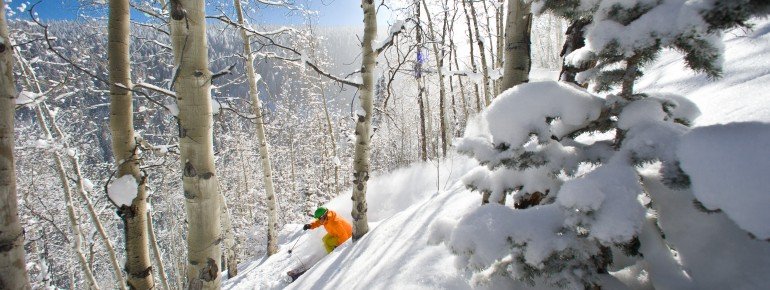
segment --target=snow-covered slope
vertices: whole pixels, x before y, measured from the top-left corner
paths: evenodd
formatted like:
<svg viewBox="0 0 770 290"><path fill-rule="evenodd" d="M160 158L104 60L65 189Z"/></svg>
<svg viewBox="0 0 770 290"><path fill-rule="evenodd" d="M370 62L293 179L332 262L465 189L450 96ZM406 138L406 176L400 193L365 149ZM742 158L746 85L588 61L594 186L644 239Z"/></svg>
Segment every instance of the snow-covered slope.
<svg viewBox="0 0 770 290"><path fill-rule="evenodd" d="M283 229L281 252L269 258L247 262L241 265L239 276L224 282L224 289L443 289L514 288L521 285L506 284L504 279L483 285L472 284L468 274L456 266L456 256L443 244L457 220L480 205L480 196L467 190L458 182L460 177L476 165L475 161L455 155L442 164L438 172L434 164L419 164L372 178L368 196L372 229L366 236L354 244L347 242L328 256L324 256L320 240L324 230L301 232L300 225L290 225ZM700 107L703 115L694 122L697 127L728 123L753 121L765 127L770 121L770 60L765 56L770 55L770 21L760 21L754 31L735 30L725 34L726 47L723 79L714 81L685 70L681 56L673 51L665 51L655 64L646 69L646 75L637 85L639 92L670 92L686 96ZM689 206L691 200L661 187L653 192L668 194L660 198L683 199L663 206L660 213L663 228L695 229L709 222L700 223L674 218L673 215L682 214L676 207L680 205L696 214L709 215L698 212ZM746 255L747 264L765 264L767 247L762 241L755 241L758 250L747 250L739 253L726 251L715 256L737 254ZM320 259L318 263L291 285L285 272L304 263L309 264ZM350 220L349 194L329 202L329 206ZM632 267L615 276L627 275L631 279L642 279L649 273L637 272ZM686 286L690 277L663 277L651 272L652 279L678 280ZM690 262L710 268L709 255L696 255L707 260ZM681 234L670 237L675 244L691 235ZM710 273L692 269L695 278L708 282L708 277L698 277L699 273ZM732 277L715 275L712 280L716 283ZM722 216L708 217L712 219L723 219L725 224L733 223ZM699 249L683 249L682 255L697 256L686 252ZM641 251L662 251L667 248L653 249L645 248ZM747 169L746 173L761 177L762 173L758 171L751 173ZM296 246L292 254L288 253L296 241ZM437 187L437 171L441 177ZM758 187L768 184L759 182ZM724 209L729 216L730 209ZM758 276L748 272L748 276Z"/></svg>
<svg viewBox="0 0 770 290"><path fill-rule="evenodd" d="M458 289L469 288L452 262L453 257L444 245L429 245L428 229L443 218L458 219L469 205L478 205L481 197L464 191L458 182L461 177L477 164L474 160L461 156L452 156L438 162L422 163L374 177L369 182L368 202L369 206L370 233L353 245L349 240L326 257L320 239L325 233L322 228L305 232L301 231L301 225L288 225L282 230L280 240L280 252L268 258L261 258L239 265L239 275L223 283L223 289L281 289L285 288L308 289ZM351 221L350 193L328 202L327 206ZM285 272L304 266L312 265L317 262L315 266L292 284Z"/></svg>

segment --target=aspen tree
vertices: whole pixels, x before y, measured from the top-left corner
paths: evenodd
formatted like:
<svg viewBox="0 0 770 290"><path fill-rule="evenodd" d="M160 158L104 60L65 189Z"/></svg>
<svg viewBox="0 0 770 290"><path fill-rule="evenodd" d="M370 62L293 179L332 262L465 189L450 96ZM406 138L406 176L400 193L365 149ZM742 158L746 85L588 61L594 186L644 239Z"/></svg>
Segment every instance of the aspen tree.
<svg viewBox="0 0 770 290"><path fill-rule="evenodd" d="M155 236L154 231L152 220L152 214L148 208L147 215L147 224L148 236L151 247L153 251L155 261L158 267L158 275L164 290L170 290L171 288L168 282L164 265L161 252L159 248L157 240Z"/></svg>
<svg viewBox="0 0 770 290"><path fill-rule="evenodd" d="M471 18L473 22L473 27L475 31L477 43L479 51L482 70L483 94L484 94L485 106L489 106L491 100L490 96L489 79L489 74L485 48L484 47L484 41L482 40L482 36L480 32L475 7L472 2L469 1L467 4L470 8Z"/></svg>
<svg viewBox="0 0 770 290"><path fill-rule="evenodd" d="M425 58L422 46L422 26L418 24L416 31L417 61L415 65L415 75L418 86L418 97L417 95L420 120L420 136L421 160L426 162L428 158L427 147L428 140L427 136L430 129L425 126L430 115L426 113L426 106L425 102L426 98L424 81L422 75L422 64ZM418 23L420 23L420 16L421 12L419 0L414 2L416 13L416 18Z"/></svg>
<svg viewBox="0 0 770 290"><path fill-rule="evenodd" d="M464 13L466 20L468 35L468 42L470 50L470 58L471 66L473 74L476 74L478 71L475 58L473 40L474 39L473 34L472 24L469 11L466 4L466 1L461 1L463 7ZM481 94L478 82L471 80L474 84L474 89L476 100L476 111L477 113L481 112L482 108L481 101Z"/></svg>
<svg viewBox="0 0 770 290"><path fill-rule="evenodd" d="M498 0L496 8L496 56L495 69L503 70L503 53L505 45L504 35L505 17L505 0ZM502 86L502 79L499 79L494 82L495 84L495 96L499 95L503 91Z"/></svg>
<svg viewBox="0 0 770 290"><path fill-rule="evenodd" d="M240 0L234 0L234 4L240 27L240 34L243 41L243 47L245 59L245 67L249 88L249 94L253 112L256 116L256 131L259 144L259 150L263 172L263 178L265 187L268 210L268 217L267 254L271 255L278 252L277 240L278 241L276 204L271 163L265 130L261 102L259 99L259 92L257 88L257 80L255 71L253 65L253 58L248 34L246 30Z"/></svg>
<svg viewBox="0 0 770 290"><path fill-rule="evenodd" d="M441 39L437 46L437 41L431 41L433 50L436 60L439 82L439 107L440 129L442 156L446 158L447 148L447 132L445 100L446 98L446 90L444 82L444 71L443 73L444 56L445 56L443 47L447 29L448 22L446 18L446 12L445 14L445 18L443 22ZM435 38L435 32L426 0L422 0L422 3L425 9L428 22L428 25L431 36ZM439 45L441 45L441 49L439 51Z"/></svg>
<svg viewBox="0 0 770 290"><path fill-rule="evenodd" d="M112 242L107 234L99 217L84 187L82 174L80 168L80 164L76 155L68 155L72 169L75 171L78 194L84 202L92 222L103 242L115 275L116 282L119 289L126 289L125 281L122 270L119 264ZM64 138L64 134L59 127L54 121L54 117L45 102L35 105L35 114L40 128L46 140L52 140L53 136L51 132L52 128L60 138ZM19 63L21 74L25 83L28 87L36 89L37 93L42 94L43 92L36 75L30 64L23 59L19 54L16 58ZM72 195L62 156L57 151L52 151L51 155L56 165L55 168L63 187L65 198ZM75 224L70 224L73 231L80 232L79 225ZM65 148L70 148L66 139L61 140ZM50 126L47 119L50 119Z"/></svg>
<svg viewBox="0 0 770 290"><path fill-rule="evenodd" d="M459 85L461 99L463 112L463 124L467 123L469 117L469 113L468 102L466 96L465 89L462 78L459 74L457 78ZM451 65L454 64L455 69L459 69L459 64L458 60L457 49L455 45L452 37L450 37L450 47L451 49L450 54L450 58L454 61L450 61L450 70L452 69ZM459 129L457 134L459 137ZM450 78L451 81L451 75Z"/></svg>
<svg viewBox="0 0 770 290"><path fill-rule="evenodd" d="M24 232L19 221L18 210L15 167L13 151L14 145L14 132L15 100L17 96L13 74L13 51L8 34L8 30L5 18L5 0L0 0L0 288L7 289L31 289L26 268L24 246Z"/></svg>
<svg viewBox="0 0 770 290"><path fill-rule="evenodd" d="M507 15L505 37L505 60L502 87L503 91L519 84L528 82L528 77L531 66L530 45L530 39L532 16L530 12L530 4L524 2L520 0L509 0L507 11Z"/></svg>
<svg viewBox="0 0 770 290"><path fill-rule="evenodd" d="M220 209L222 217L222 226L224 230L224 243L225 249L226 265L228 272L228 278L236 277L237 273L237 253L235 247L235 240L231 217L229 208L228 208L224 194L220 193Z"/></svg>
<svg viewBox="0 0 770 290"><path fill-rule="evenodd" d="M372 0L362 0L362 8L364 15L364 33L362 45L362 66L361 70L362 78L361 94L359 98L361 109L358 113L355 130L356 137L353 170L354 168L354 184L352 197L353 203L352 212L354 231L352 240L358 240L368 232L366 189L370 167L369 160L370 146L372 133L371 124L373 109L374 75L377 54L372 46L377 33L377 26L376 11Z"/></svg>
<svg viewBox="0 0 770 290"><path fill-rule="evenodd" d="M108 36L108 53L110 88L110 129L112 136L112 147L117 169L116 177L131 175L138 185L136 194L130 205L119 206L118 212L124 224L124 231L125 237L127 282L129 286L135 289L150 289L154 287L154 281L149 253L147 223L146 217L147 203L146 177L139 170L139 159L133 124L133 110L132 95L128 88L132 87L130 76L130 9L128 0L110 0L109 5Z"/></svg>
<svg viewBox="0 0 770 290"><path fill-rule="evenodd" d="M213 124L211 100L211 73L208 64L205 12L205 3L201 0L170 0L171 31L175 68L173 79L179 110L179 137L180 157L183 172L182 181L186 207L188 227L187 244L187 282L190 289L219 289L221 281L218 262L220 258L221 226L219 200L219 183L214 164L213 141Z"/></svg>

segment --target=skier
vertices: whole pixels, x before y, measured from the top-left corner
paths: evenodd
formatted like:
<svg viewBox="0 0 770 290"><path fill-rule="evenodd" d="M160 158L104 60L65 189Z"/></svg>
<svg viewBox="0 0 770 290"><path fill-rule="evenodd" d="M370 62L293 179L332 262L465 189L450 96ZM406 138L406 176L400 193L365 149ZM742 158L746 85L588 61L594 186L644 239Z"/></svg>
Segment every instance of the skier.
<svg viewBox="0 0 770 290"><path fill-rule="evenodd" d="M329 253L346 241L352 236L352 228L351 224L335 212L324 207L320 207L315 211L314 216L317 220L309 224L304 225L303 230L314 229L322 225L326 228L327 234L322 239L324 245L327 253Z"/></svg>

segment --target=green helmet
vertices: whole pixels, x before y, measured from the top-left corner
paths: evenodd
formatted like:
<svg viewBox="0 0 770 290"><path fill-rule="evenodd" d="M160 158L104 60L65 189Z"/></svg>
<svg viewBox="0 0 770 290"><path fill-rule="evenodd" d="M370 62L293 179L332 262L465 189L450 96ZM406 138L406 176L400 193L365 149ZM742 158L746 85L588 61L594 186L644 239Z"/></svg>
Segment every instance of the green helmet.
<svg viewBox="0 0 770 290"><path fill-rule="evenodd" d="M314 218L319 219L325 214L327 213L328 209L324 207L318 207L315 212L314 214Z"/></svg>

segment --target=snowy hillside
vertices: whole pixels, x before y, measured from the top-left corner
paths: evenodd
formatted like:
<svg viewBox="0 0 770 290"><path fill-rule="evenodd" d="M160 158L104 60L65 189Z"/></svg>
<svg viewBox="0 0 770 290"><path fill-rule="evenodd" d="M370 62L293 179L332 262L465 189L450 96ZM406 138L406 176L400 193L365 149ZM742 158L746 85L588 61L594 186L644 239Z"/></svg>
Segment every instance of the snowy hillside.
<svg viewBox="0 0 770 290"><path fill-rule="evenodd" d="M681 55L671 50L664 51L655 64L645 68L645 75L638 83L639 92L675 93L684 96L698 105L702 115L694 121L694 129L682 137L678 152L684 170L690 174L692 187L686 190L673 190L664 186L655 163L639 169L646 191L655 202L655 208L647 212L647 219L640 225L643 262L630 261L625 265L613 265L609 275L601 278L606 289L650 289L656 288L685 289L723 289L733 286L742 289L760 289L770 284L770 246L766 212L770 202L767 192L770 184L764 173L770 162L770 80L770 21L760 21L753 31L734 30L724 35L725 46L723 78L714 81L685 69ZM354 245L349 241L324 258L321 242L322 229L302 233L300 224L283 228L281 251L276 255L242 263L238 276L223 283L225 289L514 289L529 285L494 275L494 268L467 269L466 264L481 265L502 255L491 251L507 247L496 239L497 232L519 230L497 224L476 222L477 227L467 231L458 230L458 221L465 218L465 226L472 218L467 215L481 205L481 195L466 188L460 179L478 165L474 159L454 154L440 163L418 164L374 177L370 180L368 197L371 231ZM332 200L327 206L350 219L350 194ZM315 266L292 284L285 272L320 259ZM468 247L489 250L470 253L454 253L448 244L487 243ZM666 242L657 239L660 235L643 234L657 230L653 217L665 233ZM498 217L511 213L506 207L498 206ZM692 194L706 209L700 210L693 206ZM476 271L490 271L481 276L491 279L480 281ZM600 207L575 199L572 204L586 203L586 207ZM640 199L642 204L652 207L649 200ZM469 237L483 232L489 235ZM291 255L287 252L297 243ZM526 210L534 215L535 208ZM475 218L483 220L478 212Z"/></svg>

